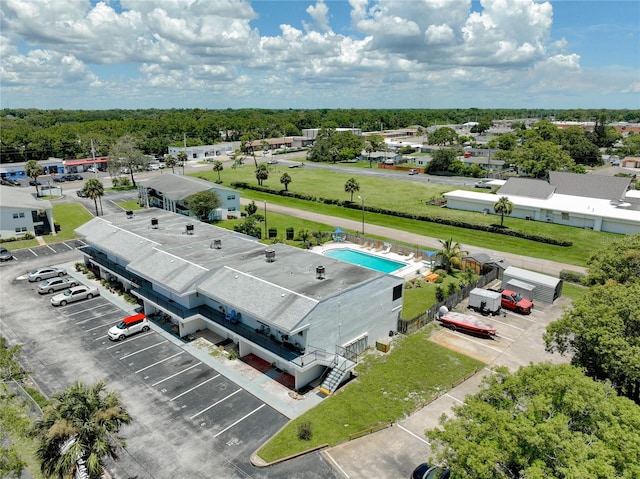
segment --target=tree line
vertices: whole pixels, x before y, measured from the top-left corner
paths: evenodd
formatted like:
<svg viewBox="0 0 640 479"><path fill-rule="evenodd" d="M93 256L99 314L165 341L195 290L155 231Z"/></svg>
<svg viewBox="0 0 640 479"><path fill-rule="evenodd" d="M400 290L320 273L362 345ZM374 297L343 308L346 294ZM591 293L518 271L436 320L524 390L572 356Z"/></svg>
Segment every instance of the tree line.
<svg viewBox="0 0 640 479"><path fill-rule="evenodd" d="M91 156L91 143L97 156L106 156L119 137L132 135L144 153L154 155L166 153L169 145L180 146L186 141L189 146L241 140L244 135L254 140L278 137L300 135L303 129L353 127L368 131L423 126L458 124L473 121L482 124L500 119L551 118L562 121L593 121L603 116L609 121L640 121L640 110L601 110L489 109L398 109L364 110L349 109L285 110L249 109L231 110L206 110L200 109L178 110L145 109L141 110L102 110L96 111L64 110L8 109L4 108L0 120L0 162L5 163L41 160L53 157L68 159Z"/></svg>

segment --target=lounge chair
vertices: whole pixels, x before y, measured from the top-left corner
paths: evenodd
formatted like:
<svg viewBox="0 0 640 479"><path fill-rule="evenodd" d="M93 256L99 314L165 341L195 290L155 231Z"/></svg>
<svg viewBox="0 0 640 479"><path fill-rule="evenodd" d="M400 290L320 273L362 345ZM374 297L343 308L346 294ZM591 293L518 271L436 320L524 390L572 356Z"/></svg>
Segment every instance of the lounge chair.
<svg viewBox="0 0 640 479"><path fill-rule="evenodd" d="M412 260L414 258L415 254L415 252L414 254L413 252L409 254L407 258L407 260Z"/></svg>
<svg viewBox="0 0 640 479"><path fill-rule="evenodd" d="M385 250L381 251L381 254L386 254L390 252L391 248L391 246L387 246Z"/></svg>

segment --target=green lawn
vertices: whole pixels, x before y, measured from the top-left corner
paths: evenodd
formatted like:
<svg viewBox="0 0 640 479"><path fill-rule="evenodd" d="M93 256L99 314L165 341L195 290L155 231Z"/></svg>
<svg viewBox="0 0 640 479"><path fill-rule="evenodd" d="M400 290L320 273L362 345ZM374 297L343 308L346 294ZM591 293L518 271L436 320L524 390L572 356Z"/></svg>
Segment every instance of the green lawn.
<svg viewBox="0 0 640 479"><path fill-rule="evenodd" d="M385 355L371 353L357 367L357 378L336 394L325 399L321 404L291 422L277 435L257 452L263 460L270 462L324 444L335 445L348 440L349 436L375 426L403 418L418 405L440 392L448 390L455 381L465 376L477 368L481 368L483 363L453 352L428 341L429 327L407 337L396 337L392 351ZM307 441L298 439L298 426L308 422L312 429L312 439Z"/></svg>
<svg viewBox="0 0 640 479"><path fill-rule="evenodd" d="M572 247L563 247L492 233L366 212L366 222L398 229L441 239L452 237L456 241L465 244L584 266L593 250L603 248L619 235L566 226L506 217L505 224L508 228L573 242ZM426 201L453 189L442 184L421 183L372 177L357 177L360 187L359 195L366 197L366 205L382 207L404 212L463 220L474 223L489 225L500 222L499 216L454 210L426 205ZM297 192L342 200L350 200L350 195L344 192L344 183L353 175L328 171L299 168L292 169L276 165L263 185L276 189L282 189L279 179L283 173L287 173L293 178L288 190ZM247 190L242 190L243 197L350 219L360 221L361 210L329 205L317 202L299 200ZM224 170L221 175L224 184L230 187L232 182L243 182L258 184L254 176L255 167L248 163L242 167ZM203 171L192 175L215 182L217 174L212 171ZM359 203L358 194L354 194L354 202Z"/></svg>
<svg viewBox="0 0 640 479"><path fill-rule="evenodd" d="M130 211L142 209L142 207L139 203L138 200L132 200L128 201L124 201L118 202L116 203L124 210L132 210Z"/></svg>

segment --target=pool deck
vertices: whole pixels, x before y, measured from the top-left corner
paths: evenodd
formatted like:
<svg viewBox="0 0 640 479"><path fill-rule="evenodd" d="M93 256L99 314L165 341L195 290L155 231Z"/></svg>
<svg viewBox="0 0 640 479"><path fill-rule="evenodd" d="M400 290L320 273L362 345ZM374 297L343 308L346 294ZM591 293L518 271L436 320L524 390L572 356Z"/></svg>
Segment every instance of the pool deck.
<svg viewBox="0 0 640 479"><path fill-rule="evenodd" d="M348 242L328 242L320 246L314 247L309 251L322 255L328 250L337 249L348 249L370 255L391 260L405 264L405 266L388 274L405 279L411 279L425 274L430 272L430 266L428 262L423 262L422 259L404 255L397 254L390 251L385 253L386 248L379 249L373 248L367 248L357 244Z"/></svg>

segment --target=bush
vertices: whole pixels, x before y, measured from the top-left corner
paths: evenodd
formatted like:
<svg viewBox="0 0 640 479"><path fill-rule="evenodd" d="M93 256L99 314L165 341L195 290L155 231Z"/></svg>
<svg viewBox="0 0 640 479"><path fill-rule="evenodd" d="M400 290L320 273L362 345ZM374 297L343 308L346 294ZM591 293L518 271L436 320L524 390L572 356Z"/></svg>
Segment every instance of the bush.
<svg viewBox="0 0 640 479"><path fill-rule="evenodd" d="M559 275L559 278L565 281L577 284L583 284L584 279L587 278L585 274L579 272L568 270L562 270Z"/></svg>
<svg viewBox="0 0 640 479"><path fill-rule="evenodd" d="M436 300L439 302L440 302L444 301L445 297L445 293L442 287L440 286L436 286L435 291Z"/></svg>
<svg viewBox="0 0 640 479"><path fill-rule="evenodd" d="M312 426L310 422L303 422L298 425L298 439L307 441L311 440L313 434L312 431Z"/></svg>

